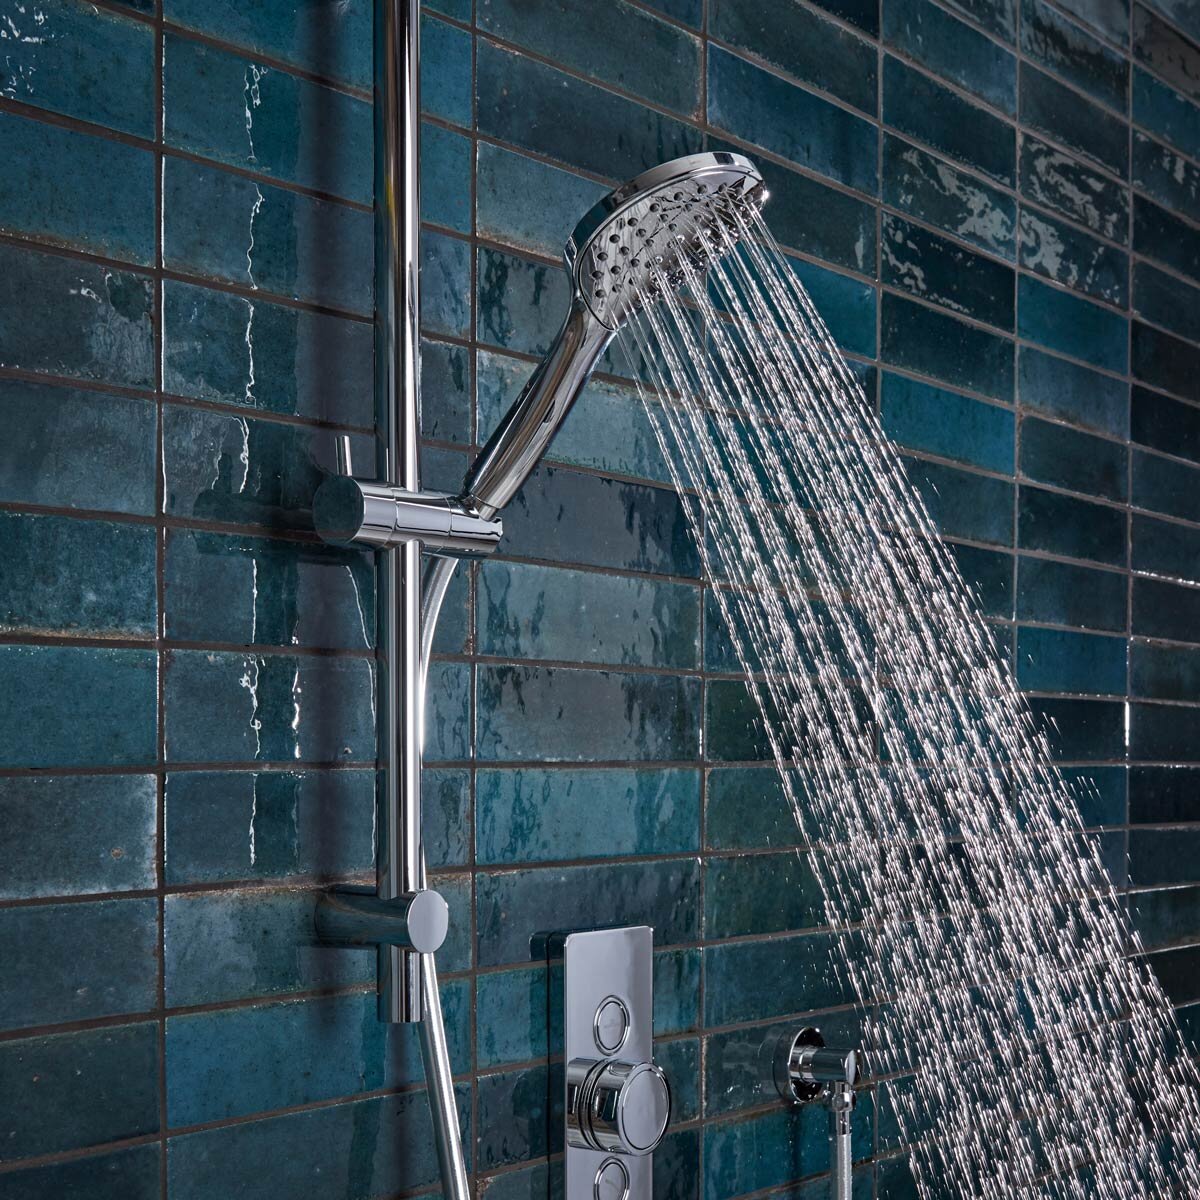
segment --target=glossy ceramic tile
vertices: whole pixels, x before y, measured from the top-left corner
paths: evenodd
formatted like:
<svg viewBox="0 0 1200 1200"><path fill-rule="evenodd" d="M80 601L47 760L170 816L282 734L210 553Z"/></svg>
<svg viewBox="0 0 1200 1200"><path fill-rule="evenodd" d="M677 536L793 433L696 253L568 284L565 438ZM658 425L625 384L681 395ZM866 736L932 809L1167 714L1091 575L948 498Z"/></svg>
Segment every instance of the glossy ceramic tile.
<svg viewBox="0 0 1200 1200"><path fill-rule="evenodd" d="M1200 48L1166 23L1148 8L1139 3L1133 3L1132 48L1134 57L1154 71L1177 91L1194 99L1200 98Z"/></svg>
<svg viewBox="0 0 1200 1200"><path fill-rule="evenodd" d="M1021 687L1032 691L1124 695L1126 687L1126 644L1124 639L1050 629L1023 627L1018 632L1016 651L1017 679Z"/></svg>
<svg viewBox="0 0 1200 1200"><path fill-rule="evenodd" d="M1134 67L1132 81L1132 113L1134 121L1195 158L1200 153L1200 127L1197 123L1200 113L1192 102L1141 68Z"/></svg>
<svg viewBox="0 0 1200 1200"><path fill-rule="evenodd" d="M1127 499L1127 448L1122 444L1094 437L1068 427L1027 417L1021 426L1020 468L1022 476L1038 482L1119 502Z"/></svg>
<svg viewBox="0 0 1200 1200"><path fill-rule="evenodd" d="M1018 334L1041 346L1117 373L1124 373L1128 367L1128 320L1120 314L1039 282L1023 274L1018 280Z"/></svg>
<svg viewBox="0 0 1200 1200"><path fill-rule="evenodd" d="M1200 382L1196 374L1200 361L1200 348L1136 320L1131 329L1131 369L1135 378L1157 389L1170 392L1193 401L1200 401Z"/></svg>
<svg viewBox="0 0 1200 1200"><path fill-rule="evenodd" d="M157 1200L161 1193L160 1174L160 1146L151 1144L99 1154L90 1155L12 1171L5 1175L3 1183L5 1200L40 1200L47 1195L68 1196L73 1194L87 1197L91 1200Z"/></svg>
<svg viewBox="0 0 1200 1200"><path fill-rule="evenodd" d="M1124 112L1127 104L1129 65L1125 57L1108 47L1041 0L1022 0L1020 45L1024 54L1094 98L1119 112Z"/></svg>
<svg viewBox="0 0 1200 1200"><path fill-rule="evenodd" d="M1128 306L1129 261L1126 254L1080 231L1068 223L1024 208L1020 216L1019 235L1021 265L1049 279L1120 307Z"/></svg>
<svg viewBox="0 0 1200 1200"><path fill-rule="evenodd" d="M1011 44L1016 41L1017 13L1017 0L952 0L950 7L967 15L991 33Z"/></svg>
<svg viewBox="0 0 1200 1200"><path fill-rule="evenodd" d="M981 612L986 616L1012 619L1014 615L1014 564L1010 554L963 544L952 544L950 548L956 563Z"/></svg>
<svg viewBox="0 0 1200 1200"><path fill-rule="evenodd" d="M1194 815L1193 803L1198 780L1196 770L1183 767L1137 767L1131 769L1129 775L1129 817L1131 824L1177 823L1191 821Z"/></svg>
<svg viewBox="0 0 1200 1200"><path fill-rule="evenodd" d="M1129 237L1129 193L1118 182L1103 175L1079 159L1042 141L1024 131L1020 136L1020 190L1025 197L1053 210L1111 240L1126 243Z"/></svg>
<svg viewBox="0 0 1200 1200"><path fill-rule="evenodd" d="M1191 583L1200 583L1200 528L1156 519L1136 513L1132 518L1133 566L1135 570Z"/></svg>
<svg viewBox="0 0 1200 1200"><path fill-rule="evenodd" d="M1200 699L1200 649L1161 645L1134 641L1130 647L1130 694L1143 698L1194 703Z"/></svg>
<svg viewBox="0 0 1200 1200"><path fill-rule="evenodd" d="M1139 261L1135 264L1133 282L1133 309L1151 322L1193 342L1200 340L1200 289L1175 276L1167 274L1148 263Z"/></svg>
<svg viewBox="0 0 1200 1200"><path fill-rule="evenodd" d="M1130 420L1130 391L1129 384L1029 346L1021 346L1018 355L1018 399L1021 405L1057 419L1122 438L1128 436Z"/></svg>
<svg viewBox="0 0 1200 1200"><path fill-rule="evenodd" d="M1133 608L1132 629L1134 634L1184 641L1197 641L1196 623L1200 618L1200 592L1193 588L1174 584L1169 581L1135 577L1133 581Z"/></svg>
<svg viewBox="0 0 1200 1200"><path fill-rule="evenodd" d="M1014 521L1012 508L1013 486L1007 481L963 471L937 463L904 459L906 474L921 496L938 529L944 536L958 537L1004 546L1013 545Z"/></svg>
<svg viewBox="0 0 1200 1200"><path fill-rule="evenodd" d="M1015 420L1011 411L886 371L883 376L880 400L880 414L884 431L902 446L975 465L997 472L1012 473L1014 460Z"/></svg>
<svg viewBox="0 0 1200 1200"><path fill-rule="evenodd" d="M1079 153L1117 176L1127 177L1129 166L1128 133L1125 123L1107 110L1087 100L1048 74L1037 69L1026 62L1021 67L1019 116L1024 125Z"/></svg>
<svg viewBox="0 0 1200 1200"><path fill-rule="evenodd" d="M1100 700L1033 698L1031 705L1035 720L1045 732L1054 759L1064 762L1086 762L1118 760L1124 758L1128 743L1126 706L1123 702Z"/></svg>
<svg viewBox="0 0 1200 1200"><path fill-rule="evenodd" d="M1134 449L1131 455L1132 502L1135 506L1188 520L1200 522L1200 473L1191 466Z"/></svg>
<svg viewBox="0 0 1200 1200"><path fill-rule="evenodd" d="M1167 146L1139 132L1134 131L1132 181L1153 199L1173 212L1187 216L1194 214L1197 200L1200 196L1200 168Z"/></svg>
<svg viewBox="0 0 1200 1200"><path fill-rule="evenodd" d="M1129 749L1130 761L1164 762L1171 761L1186 763L1200 761L1200 740L1200 709L1173 705L1139 704L1130 704Z"/></svg>
<svg viewBox="0 0 1200 1200"><path fill-rule="evenodd" d="M1200 231L1149 200L1134 194L1134 225L1133 246L1136 251L1196 280L1200 280Z"/></svg>
<svg viewBox="0 0 1200 1200"><path fill-rule="evenodd" d="M1017 579L1017 614L1019 619L1116 632L1124 631L1126 624L1128 583L1125 577L1114 572L1100 571L1078 565L1019 555Z"/></svg>
<svg viewBox="0 0 1200 1200"><path fill-rule="evenodd" d="M1019 497L1019 541L1022 549L1042 551L1073 558L1091 560L1113 566L1126 566L1127 513L1119 508L1103 506L1059 493L1022 485Z"/></svg>
<svg viewBox="0 0 1200 1200"><path fill-rule="evenodd" d="M1200 431L1195 424L1194 407L1140 387L1134 387L1131 400L1131 439L1135 442L1168 454L1200 463Z"/></svg>
<svg viewBox="0 0 1200 1200"><path fill-rule="evenodd" d="M707 858L705 865L705 933L708 938L718 938L770 934L819 926L826 923L824 900L807 856L785 851L781 853Z"/></svg>

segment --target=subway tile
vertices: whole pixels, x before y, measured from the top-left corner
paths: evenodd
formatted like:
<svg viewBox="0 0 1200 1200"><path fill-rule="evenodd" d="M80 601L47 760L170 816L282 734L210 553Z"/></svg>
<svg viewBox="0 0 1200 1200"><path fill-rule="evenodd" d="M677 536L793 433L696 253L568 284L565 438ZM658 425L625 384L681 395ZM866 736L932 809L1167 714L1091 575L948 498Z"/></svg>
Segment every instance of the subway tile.
<svg viewBox="0 0 1200 1200"><path fill-rule="evenodd" d="M1111 240L1126 244L1129 239L1129 192L1124 186L1098 173L1081 161L1023 131L1020 136L1020 189L1023 196L1053 210Z"/></svg>
<svg viewBox="0 0 1200 1200"><path fill-rule="evenodd" d="M1200 522L1200 473L1193 467L1135 449L1132 453L1131 467L1132 493L1131 501L1134 506L1193 521Z"/></svg>
<svg viewBox="0 0 1200 1200"><path fill-rule="evenodd" d="M699 593L694 587L645 579L607 576L540 566L497 562L485 564L478 577L477 652L511 658L566 660L590 663L687 668L697 666L699 635Z"/></svg>
<svg viewBox="0 0 1200 1200"><path fill-rule="evenodd" d="M86 766L127 766L153 763L156 752L156 701L157 655L151 650L23 645L0 645L0 766L42 768Z"/></svg>
<svg viewBox="0 0 1200 1200"><path fill-rule="evenodd" d="M1197 407L1135 386L1131 398L1131 440L1159 451L1200 463L1200 420Z"/></svg>
<svg viewBox="0 0 1200 1200"><path fill-rule="evenodd" d="M10 831L5 843L6 871L0 883L0 898L17 900L150 889L155 886L156 831L156 786L151 775L14 776L0 781L0 827Z"/></svg>
<svg viewBox="0 0 1200 1200"><path fill-rule="evenodd" d="M1101 242L1063 222L1025 208L1021 211L1019 232L1021 265L1051 280L1122 308L1127 307L1129 299L1128 288L1129 262L1125 253Z"/></svg>
<svg viewBox="0 0 1200 1200"><path fill-rule="evenodd" d="M157 1086L159 1063L156 1022L7 1041L0 1045L0 1085L7 1100L0 1125L6 1161L76 1150L159 1132Z"/></svg>
<svg viewBox="0 0 1200 1200"><path fill-rule="evenodd" d="M1139 893L1130 898L1130 907L1133 924L1147 949L1155 949L1183 942L1195 942L1200 935L1200 888L1190 887Z"/></svg>
<svg viewBox="0 0 1200 1200"><path fill-rule="evenodd" d="M472 408L471 389L472 379L472 353L463 347L438 341L423 340L421 351L422 389L421 433L423 437L463 445L472 441Z"/></svg>
<svg viewBox="0 0 1200 1200"><path fill-rule="evenodd" d="M374 563L365 551L196 530L169 530L167 535L164 565L164 631L172 640L260 645L321 647L331 649L370 649L374 643Z"/></svg>
<svg viewBox="0 0 1200 1200"><path fill-rule="evenodd" d="M1130 420L1130 390L1128 384L1028 346L1021 346L1018 358L1018 397L1021 405L1047 415L1121 438L1128 436Z"/></svg>
<svg viewBox="0 0 1200 1200"><path fill-rule="evenodd" d="M794 931L826 924L826 912L824 900L808 855L789 850L779 853L707 858L705 864L705 938L720 938Z"/></svg>
<svg viewBox="0 0 1200 1200"><path fill-rule="evenodd" d="M1018 335L1050 349L1115 372L1124 373L1128 368L1128 320L1124 316L1023 275L1018 278Z"/></svg>
<svg viewBox="0 0 1200 1200"><path fill-rule="evenodd" d="M490 761L584 762L626 759L680 761L696 757L700 698L699 680L690 678L549 667L479 666L477 689L477 738L479 759Z"/></svg>
<svg viewBox="0 0 1200 1200"><path fill-rule="evenodd" d="M1163 521L1135 513L1132 517L1132 566L1134 570L1192 583L1200 583L1200 529L1171 522Z"/></svg>
<svg viewBox="0 0 1200 1200"><path fill-rule="evenodd" d="M372 308L373 228L372 214L270 185L188 160L167 157L163 176L164 212L163 245L164 266L177 271L202 275L295 299L365 314Z"/></svg>
<svg viewBox="0 0 1200 1200"><path fill-rule="evenodd" d="M155 164L152 152L8 113L0 115L0 158L23 164L23 170L0 177L0 231L148 266L155 254Z"/></svg>
<svg viewBox="0 0 1200 1200"><path fill-rule="evenodd" d="M880 0L819 0L819 7L837 16L873 37L878 35Z"/></svg>
<svg viewBox="0 0 1200 1200"><path fill-rule="evenodd" d="M1196 800L1200 790L1200 772L1190 768L1176 767L1136 767L1129 770L1129 819L1131 824L1180 823L1193 821L1198 815Z"/></svg>
<svg viewBox="0 0 1200 1200"><path fill-rule="evenodd" d="M476 1155L479 1169L483 1171L547 1156L550 1152L550 1129L560 1107L563 1088L561 1079L562 1065L551 1068L540 1065L484 1076L479 1080Z"/></svg>
<svg viewBox="0 0 1200 1200"><path fill-rule="evenodd" d="M1017 24L1017 0L948 0L948 6L963 13L998 37L1011 44L1015 44Z"/></svg>
<svg viewBox="0 0 1200 1200"><path fill-rule="evenodd" d="M1132 182L1160 204L1186 217L1195 218L1200 191L1200 168L1170 148L1135 130L1133 134Z"/></svg>
<svg viewBox="0 0 1200 1200"><path fill-rule="evenodd" d="M604 912L606 922L614 925L647 924L654 928L656 945L665 946L697 940L700 934L699 861L693 858L634 863L542 868L479 874L476 883L478 965L489 966L529 961L535 954L539 935L593 927L596 912Z"/></svg>
<svg viewBox="0 0 1200 1200"><path fill-rule="evenodd" d="M885 122L900 132L919 140L999 182L1012 186L1015 181L1015 141L1012 126L979 108L895 58L888 56L885 60L883 89L883 113Z"/></svg>
<svg viewBox="0 0 1200 1200"><path fill-rule="evenodd" d="M6 1031L141 1012L154 1008L157 996L157 902L153 898L105 900L84 904L27 905L0 910L0 953L5 961L7 986L0 990L0 1028Z"/></svg>
<svg viewBox="0 0 1200 1200"><path fill-rule="evenodd" d="M1129 757L1131 762L1161 762L1174 761L1183 763L1200 761L1200 708L1158 704L1136 703L1130 705L1129 726Z"/></svg>
<svg viewBox="0 0 1200 1200"><path fill-rule="evenodd" d="M154 60L155 48L153 27L108 11L63 0L44 0L35 7L13 0L0 4L0 18L5 26L5 60L0 72L0 92L5 98L149 139L154 138L155 122Z"/></svg>
<svg viewBox="0 0 1200 1200"><path fill-rule="evenodd" d="M168 33L164 45L164 138L167 144L196 155L370 206L373 198L372 121L370 104L346 94L205 43Z"/></svg>
<svg viewBox="0 0 1200 1200"><path fill-rule="evenodd" d="M949 544L949 549L983 616L1010 619L1014 616L1014 565L1012 555L975 546Z"/></svg>
<svg viewBox="0 0 1200 1200"><path fill-rule="evenodd" d="M1030 702L1035 722L1045 731L1053 757L1058 761L1090 762L1123 759L1126 751L1126 706L1123 701L1033 698Z"/></svg>
<svg viewBox="0 0 1200 1200"><path fill-rule="evenodd" d="M1051 629L1022 627L1018 630L1016 651L1017 679L1020 688L1031 691L1078 693L1124 696L1126 688L1126 643L1123 637L1108 637Z"/></svg>
<svg viewBox="0 0 1200 1200"><path fill-rule="evenodd" d="M1126 575L1021 555L1018 559L1017 614L1019 620L1036 621L1104 631L1123 632L1126 627L1128 581Z"/></svg>
<svg viewBox="0 0 1200 1200"><path fill-rule="evenodd" d="M154 580L156 550L154 530L150 527L56 516L0 512L0 556L6 563L0 582L0 631L8 634L148 638L155 634L157 609Z"/></svg>
<svg viewBox="0 0 1200 1200"><path fill-rule="evenodd" d="M703 14L703 0L647 0L648 6L661 12L665 15L696 28L700 26Z"/></svg>
<svg viewBox="0 0 1200 1200"><path fill-rule="evenodd" d="M149 277L85 262L0 244L0 366L144 389L154 386L153 325L153 287Z"/></svg>
<svg viewBox="0 0 1200 1200"><path fill-rule="evenodd" d="M699 575L699 556L682 504L675 491L599 478L543 466L532 474L504 514L506 548L508 553L553 561L659 573L693 578Z"/></svg>
<svg viewBox="0 0 1200 1200"><path fill-rule="evenodd" d="M763 0L752 6L736 0L715 0L708 19L709 35L737 49L748 52L802 82L813 85L872 116L877 112L877 63L875 50L860 38L818 14L789 0Z"/></svg>
<svg viewBox="0 0 1200 1200"><path fill-rule="evenodd" d="M1020 120L1024 125L1054 140L1123 178L1128 176L1128 129L1122 120L1084 98L1049 75L1024 62L1020 74Z"/></svg>
<svg viewBox="0 0 1200 1200"><path fill-rule="evenodd" d="M1101 766L1086 768L1060 768L1059 774L1075 802L1081 819L1085 827L1120 825L1126 824L1127 769L1123 766Z"/></svg>
<svg viewBox="0 0 1200 1200"><path fill-rule="evenodd" d="M661 1036L698 1028L700 1024L699 999L700 995L701 953L696 947L655 952L653 960L653 1010L654 1028Z"/></svg>
<svg viewBox="0 0 1200 1200"><path fill-rule="evenodd" d="M654 1060L661 1066L668 1079L671 1092L672 1118L680 1123L696 1120L701 1115L700 1044L697 1038L655 1043Z"/></svg>
<svg viewBox="0 0 1200 1200"><path fill-rule="evenodd" d="M863 192L873 193L878 189L877 160L878 131L874 125L716 46L710 46L708 70L708 119L711 124L811 170Z"/></svg>
<svg viewBox="0 0 1200 1200"><path fill-rule="evenodd" d="M373 424L372 327L367 324L167 279L164 283L163 347L163 384L165 391L190 398L342 424L365 426Z"/></svg>
<svg viewBox="0 0 1200 1200"><path fill-rule="evenodd" d="M169 1066L166 1094L167 1116L170 1127L197 1125L417 1083L423 1079L417 1026L410 1024L390 1024L377 1019L377 998L373 991L341 996L281 1001L265 1005L174 1016L166 1024L166 1053ZM469 1068L469 984L456 979L440 986L453 1072L460 1073ZM230 1061L240 1064L237 1073L228 1071Z"/></svg>
<svg viewBox="0 0 1200 1200"><path fill-rule="evenodd" d="M463 182L470 179L474 149L470 138L425 120L421 133L421 215L422 221L446 227L465 234L471 232L471 197L469 187Z"/></svg>
<svg viewBox="0 0 1200 1200"><path fill-rule="evenodd" d="M773 767L736 768L710 770L706 792L706 845L711 849L742 849L793 846L801 842L796 820L781 779ZM804 778L796 773L793 786L799 796L804 796Z"/></svg>
<svg viewBox="0 0 1200 1200"><path fill-rule="evenodd" d="M941 464L904 458L906 474L919 493L929 513L943 536L958 537L1005 546L1013 545L1013 485L1008 481L966 472Z"/></svg>
<svg viewBox="0 0 1200 1200"><path fill-rule="evenodd" d="M478 251L477 319L479 340L510 350L541 356L549 350L559 330L570 301L571 285L565 273L558 267L482 247Z"/></svg>
<svg viewBox="0 0 1200 1200"><path fill-rule="evenodd" d="M1193 0L1156 0L1155 7L1166 19L1182 30L1185 35L1193 41L1200 40L1200 13L1195 6Z"/></svg>
<svg viewBox="0 0 1200 1200"><path fill-rule="evenodd" d="M799 280L834 340L842 350L868 358L876 356L876 293L873 286L806 261L788 258L788 265L793 276Z"/></svg>
<svg viewBox="0 0 1200 1200"><path fill-rule="evenodd" d="M1012 198L984 182L886 132L883 141L883 198L885 203L999 256L1012 260L1015 254L1016 205Z"/></svg>
<svg viewBox="0 0 1200 1200"><path fill-rule="evenodd" d="M421 19L421 50L420 77L422 110L464 128L471 128L473 113L472 77L472 37L469 32L425 14Z"/></svg>
<svg viewBox="0 0 1200 1200"><path fill-rule="evenodd" d="M1019 489L1019 541L1022 549L1042 551L1079 559L1087 559L1113 566L1126 566L1127 514L1123 509L1099 505L1070 496L1024 485Z"/></svg>
<svg viewBox="0 0 1200 1200"><path fill-rule="evenodd" d="M1177 585L1167 581L1135 576L1133 580L1133 607L1132 630L1135 635L1173 639L1181 641L1195 641L1200 623L1200 590L1190 587Z"/></svg>
<svg viewBox="0 0 1200 1200"><path fill-rule="evenodd" d="M1143 5L1135 3L1133 7L1132 50L1134 58L1148 67L1179 92L1194 99L1200 97L1200 49Z"/></svg>
<svg viewBox="0 0 1200 1200"><path fill-rule="evenodd" d="M160 1171L160 1145L142 1145L136 1147L70 1159L7 1172L0 1181L0 1195L6 1200L42 1200L46 1196L69 1197L85 1197L89 1200L158 1200L161 1194Z"/></svg>
<svg viewBox="0 0 1200 1200"><path fill-rule="evenodd" d="M1010 115L1015 114L1017 73L1016 56L929 0L891 0L883 9L883 40L887 46L917 61L935 73Z"/></svg>
<svg viewBox="0 0 1200 1200"><path fill-rule="evenodd" d="M881 358L887 363L938 379L952 386L970 389L998 399L1012 401L1014 384L1012 342L1006 339L889 293L881 297Z"/></svg>
<svg viewBox="0 0 1200 1200"><path fill-rule="evenodd" d="M1200 289L1157 269L1149 263L1139 261L1134 264L1133 287L1133 308L1136 313L1192 342L1200 341Z"/></svg>
<svg viewBox="0 0 1200 1200"><path fill-rule="evenodd" d="M884 432L902 446L1005 473L1012 473L1014 461L1015 419L1011 411L885 371L882 378L880 414Z"/></svg>
<svg viewBox="0 0 1200 1200"><path fill-rule="evenodd" d="M358 1195L391 1195L437 1185L438 1169L427 1098L423 1090L370 1098L203 1130L171 1138L168 1148L168 1189L177 1200L201 1200L215 1193L235 1194L243 1200L307 1200L334 1180L351 1178L348 1186ZM462 1084L456 1088L460 1125L470 1130L469 1088ZM274 1164L269 1172L261 1169L264 1162Z"/></svg>
<svg viewBox="0 0 1200 1200"><path fill-rule="evenodd" d="M1197 881L1197 852L1200 842L1195 830L1187 829L1166 830L1133 830L1129 837L1130 871L1131 881L1135 886L1187 884ZM1131 897L1131 905L1136 905L1138 897Z"/></svg>
<svg viewBox="0 0 1200 1200"><path fill-rule="evenodd" d="M1010 267L978 255L891 214L882 215L881 237L882 259L882 282L963 315L1011 331L1014 319L1014 273Z"/></svg>
<svg viewBox="0 0 1200 1200"><path fill-rule="evenodd" d="M610 83L659 105L687 115L694 114L699 103L700 49L698 38L620 0L569 0L546 10L531 8L517 0L491 0L479 9L479 25L484 31L505 41L527 47L597 81ZM615 28L622 30L619 40L612 36Z"/></svg>
<svg viewBox="0 0 1200 1200"><path fill-rule="evenodd" d="M1127 59L1109 48L1040 0L1022 0L1020 44L1024 54L1099 101L1123 113L1127 106L1129 66Z"/></svg>
<svg viewBox="0 0 1200 1200"><path fill-rule="evenodd" d="M1130 644L1130 694L1145 699L1193 702L1200 700L1200 649L1162 645L1135 641Z"/></svg>
<svg viewBox="0 0 1200 1200"><path fill-rule="evenodd" d="M1133 226L1133 247L1135 251L1195 280L1200 281L1200 230L1182 220L1140 195L1135 194L1133 198L1134 209Z"/></svg>
<svg viewBox="0 0 1200 1200"><path fill-rule="evenodd" d="M586 82L482 40L477 45L477 92L479 133L617 181L624 181L663 161L700 150L701 135L692 127ZM588 113L588 137L578 137L578 115L582 111Z"/></svg>
<svg viewBox="0 0 1200 1200"><path fill-rule="evenodd" d="M1021 423L1020 468L1022 476L1038 482L1119 502L1127 500L1127 447L1123 444L1094 437L1071 428L1028 417Z"/></svg>
<svg viewBox="0 0 1200 1200"><path fill-rule="evenodd" d="M1197 377L1197 371L1200 367L1200 349L1190 343L1138 321L1133 321L1131 338L1132 372L1135 378L1155 388L1174 393L1188 399L1200 402L1200 381Z"/></svg>
<svg viewBox="0 0 1200 1200"><path fill-rule="evenodd" d="M369 90L372 84L372 10L368 4L353 3L310 11L287 0L269 0L249 7L237 0L163 0L163 14L168 21L285 62L304 71Z"/></svg>
<svg viewBox="0 0 1200 1200"><path fill-rule="evenodd" d="M545 770L524 768L479 771L476 784L476 862L490 865L646 854L676 854L699 850L700 816L700 778L697 770L653 769ZM599 827L606 831L600 842L594 837Z"/></svg>
<svg viewBox="0 0 1200 1200"><path fill-rule="evenodd" d="M1124 46L1128 45L1129 33L1129 0L1067 0L1060 7L1104 34L1112 41Z"/></svg>
<svg viewBox="0 0 1200 1200"><path fill-rule="evenodd" d="M1132 115L1135 122L1193 157L1200 157L1200 112L1195 104L1136 65L1133 70L1132 93Z"/></svg>

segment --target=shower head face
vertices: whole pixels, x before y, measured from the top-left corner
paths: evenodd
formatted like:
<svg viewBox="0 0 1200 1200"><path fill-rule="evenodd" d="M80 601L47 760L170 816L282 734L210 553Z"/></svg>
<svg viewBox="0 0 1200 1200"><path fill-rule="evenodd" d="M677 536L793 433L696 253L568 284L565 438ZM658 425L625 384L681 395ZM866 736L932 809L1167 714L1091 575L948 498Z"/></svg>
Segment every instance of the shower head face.
<svg viewBox="0 0 1200 1200"><path fill-rule="evenodd" d="M684 262L705 266L714 235L719 235L724 250L740 236L739 218L757 212L768 196L761 176L751 160L730 152L709 152L672 160L641 174L604 198L580 221L567 244L565 259L578 293L594 317L610 330L617 330L641 305L661 298L663 282L672 289L682 285Z"/></svg>

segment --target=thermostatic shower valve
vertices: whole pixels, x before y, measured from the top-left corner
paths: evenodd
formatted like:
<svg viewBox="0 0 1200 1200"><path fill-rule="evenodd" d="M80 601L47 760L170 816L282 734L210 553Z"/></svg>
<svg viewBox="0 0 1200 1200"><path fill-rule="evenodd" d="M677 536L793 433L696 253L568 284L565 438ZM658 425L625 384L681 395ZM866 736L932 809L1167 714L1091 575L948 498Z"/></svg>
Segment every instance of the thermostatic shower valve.
<svg viewBox="0 0 1200 1200"><path fill-rule="evenodd" d="M670 1114L670 1089L664 1073L652 1061L652 929L645 926L572 933L564 941L565 1137L566 1200L651 1200L651 1154L664 1137Z"/></svg>

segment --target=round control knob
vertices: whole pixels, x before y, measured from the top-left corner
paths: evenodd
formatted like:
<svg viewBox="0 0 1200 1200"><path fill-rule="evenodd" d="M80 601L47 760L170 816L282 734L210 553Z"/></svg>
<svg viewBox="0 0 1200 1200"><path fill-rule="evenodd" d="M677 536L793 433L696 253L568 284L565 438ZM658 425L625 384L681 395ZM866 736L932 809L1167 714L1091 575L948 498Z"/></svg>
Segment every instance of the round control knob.
<svg viewBox="0 0 1200 1200"><path fill-rule="evenodd" d="M633 1064L614 1060L599 1061L573 1060L568 1066L568 1128L574 1142L596 1150L623 1155L639 1156L651 1153L663 1138L669 1119L671 1103L670 1090L664 1073L655 1064L646 1062Z"/></svg>

